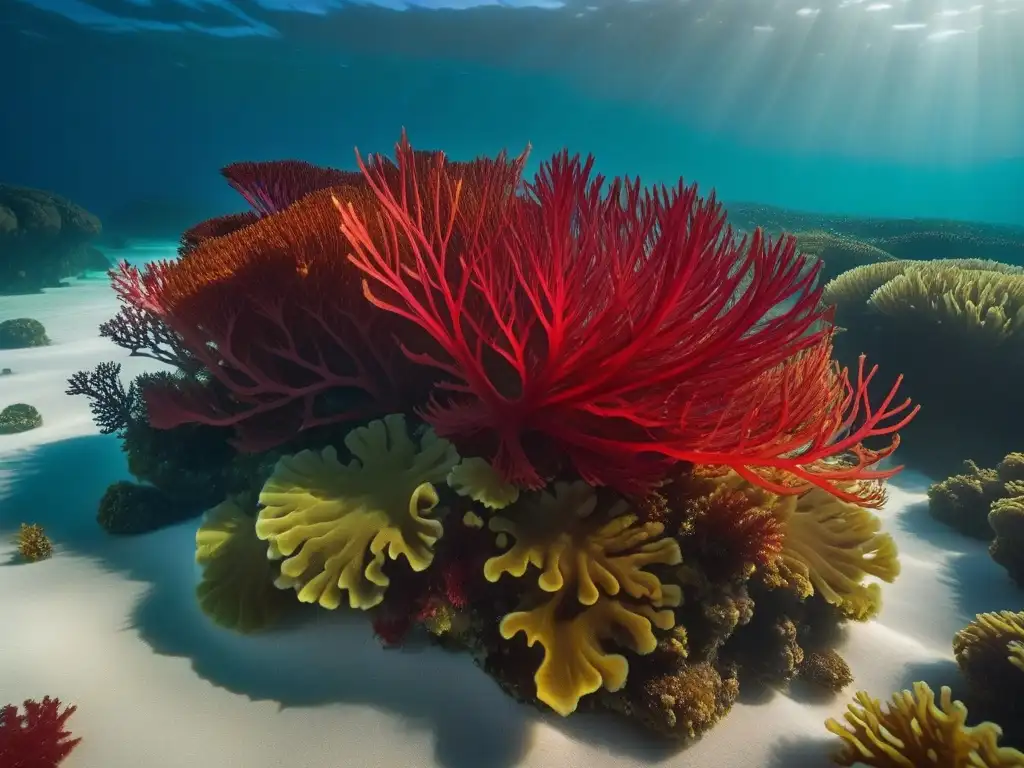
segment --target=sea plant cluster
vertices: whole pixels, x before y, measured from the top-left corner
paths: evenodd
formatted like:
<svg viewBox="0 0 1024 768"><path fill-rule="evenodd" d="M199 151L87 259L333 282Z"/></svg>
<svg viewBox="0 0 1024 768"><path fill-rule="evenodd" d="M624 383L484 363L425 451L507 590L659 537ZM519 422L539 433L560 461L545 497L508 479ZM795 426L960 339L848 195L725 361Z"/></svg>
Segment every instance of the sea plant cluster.
<svg viewBox="0 0 1024 768"><path fill-rule="evenodd" d="M880 586L900 572L895 545L873 510L884 504L889 458L917 408L899 395L900 377L873 399L878 371L861 358L851 372L832 360L833 314L821 295L820 263L800 253L791 237L734 237L716 200L687 185L647 187L629 178L604 179L591 159L559 152L528 179L525 153L453 163L441 152L415 151L403 135L394 158L360 156L358 173L289 161L234 164L222 172L252 210L200 223L182 236L179 258L111 272L122 309L100 332L133 354L155 358L173 369L122 385L113 363L75 376L68 391L89 396L102 431L121 435L137 485L111 491L122 533L156 528L131 525L133 486L185 500L206 514L196 536L200 606L215 622L242 631L260 630L300 604L365 612L388 646L425 638L466 651L509 693L565 716L586 707L619 712L664 735L686 740L702 733L730 709L742 685L780 684L798 675L836 691L850 682L850 671L832 646L837 623L873 617L880 605Z"/></svg>

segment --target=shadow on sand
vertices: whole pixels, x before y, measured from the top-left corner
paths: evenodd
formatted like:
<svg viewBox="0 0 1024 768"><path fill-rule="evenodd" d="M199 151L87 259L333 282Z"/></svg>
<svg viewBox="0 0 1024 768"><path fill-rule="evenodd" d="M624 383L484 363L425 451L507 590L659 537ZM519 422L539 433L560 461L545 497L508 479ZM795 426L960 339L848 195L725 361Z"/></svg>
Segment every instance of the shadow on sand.
<svg viewBox="0 0 1024 768"><path fill-rule="evenodd" d="M47 444L18 455L0 458L0 476L8 476L0 489L0 536L10 535L22 521L41 524L54 543L57 552L89 558L108 571L149 586L132 612L132 630L158 654L189 658L196 674L220 687L253 700L273 700L285 708L338 702L364 705L391 712L435 734L435 763L446 768L513 768L530 748L532 728L545 719L572 739L631 756L638 764L663 762L678 752L610 717L582 714L566 720L542 715L508 697L464 656L431 647L417 650L382 650L363 617L323 611L304 612L300 627L286 627L253 636L241 636L217 628L200 613L193 595L198 573L193 558L196 520L141 537L120 538L108 536L94 521L97 504L109 483L128 477L117 439L96 435Z"/></svg>
<svg viewBox="0 0 1024 768"><path fill-rule="evenodd" d="M964 536L931 516L926 499L920 502L908 505L891 518L894 526L917 541L925 543L946 554L937 575L953 596L959 624L966 625L980 612L1024 609L1024 593L1013 584L1004 568L995 563L988 554L988 543ZM930 484L929 479L920 473L907 470L893 479L890 484L911 493L925 494Z"/></svg>

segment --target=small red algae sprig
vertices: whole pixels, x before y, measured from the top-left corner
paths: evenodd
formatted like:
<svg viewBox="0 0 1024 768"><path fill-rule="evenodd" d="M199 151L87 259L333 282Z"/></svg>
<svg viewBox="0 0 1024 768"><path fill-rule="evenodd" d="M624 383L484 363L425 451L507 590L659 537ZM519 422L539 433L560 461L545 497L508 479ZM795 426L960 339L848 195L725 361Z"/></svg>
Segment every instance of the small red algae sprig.
<svg viewBox="0 0 1024 768"><path fill-rule="evenodd" d="M23 714L16 705L8 705L0 709L0 765L4 768L56 768L80 742L81 738L71 738L70 732L65 728L66 722L76 710L75 706L62 707L60 699L52 699L47 696L41 702L25 700Z"/></svg>
<svg viewBox="0 0 1024 768"><path fill-rule="evenodd" d="M778 492L793 493L815 486L871 506L882 502L881 490L873 481L895 473L873 467L898 446L897 431L917 413L908 400L893 406L899 380L876 411L867 403L867 387L875 372L860 368L855 386L831 360L832 311L823 305L816 272L788 236L773 242L758 229L749 239L735 239L715 198L702 199L694 186L643 188L638 180L605 178L593 172L593 159L561 153L543 165L532 183L521 184L523 160L474 165L471 173L438 152L428 161L402 135L393 165L373 157L358 162L379 205L376 209L336 199L343 232L353 246L352 263L363 273L364 294L371 303L425 331L436 344L427 352L405 348L408 358L445 376L422 414L438 433L456 443L462 453L486 456L508 483L539 489L568 464L587 482L634 494L646 492L666 477L670 465L680 461L730 466L747 479ZM868 451L861 442L875 436L891 436L888 446ZM840 466L829 461L839 453L854 457Z"/></svg>

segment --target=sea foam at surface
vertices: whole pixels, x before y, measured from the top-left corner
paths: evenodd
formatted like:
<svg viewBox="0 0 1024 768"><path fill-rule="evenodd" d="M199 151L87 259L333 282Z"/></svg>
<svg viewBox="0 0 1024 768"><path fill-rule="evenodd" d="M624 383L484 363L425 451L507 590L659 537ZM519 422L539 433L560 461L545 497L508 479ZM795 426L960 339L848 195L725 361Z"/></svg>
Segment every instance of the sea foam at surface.
<svg viewBox="0 0 1024 768"><path fill-rule="evenodd" d="M111 538L94 521L98 502L109 483L129 477L117 438L97 434L86 398L66 396L67 377L107 360L122 362L124 381L160 364L128 355L98 335L97 326L117 313L117 300L104 277L95 276L43 294L0 298L0 321L27 316L43 322L53 343L50 347L0 352L0 366L14 372L0 377L0 408L19 401L36 406L45 421L40 429L0 438L0 704L49 695L79 706L68 725L83 741L64 764L68 768L175 768L240 765L249 768L551 768L623 768L636 765L824 768L838 743L822 727L826 717L841 715L853 691L861 688L882 699L918 679L964 691L951 651L951 637L979 612L1024 609L1024 598L987 554L986 546L947 529L927 515L927 478L908 470L894 479L882 518L899 545L903 574L884 591L884 609L876 621L848 626L840 651L852 667L856 684L835 698L819 698L797 684L788 692L746 697L704 739L681 751L659 746L608 717L581 714L564 721L511 700L465 656L437 650L384 650L361 618L323 611L313 623L243 638L213 626L195 606L194 537L198 519L141 537ZM10 536L22 522L40 523L55 543L53 559L19 565ZM173 246L155 244L128 253L132 262L173 256Z"/></svg>

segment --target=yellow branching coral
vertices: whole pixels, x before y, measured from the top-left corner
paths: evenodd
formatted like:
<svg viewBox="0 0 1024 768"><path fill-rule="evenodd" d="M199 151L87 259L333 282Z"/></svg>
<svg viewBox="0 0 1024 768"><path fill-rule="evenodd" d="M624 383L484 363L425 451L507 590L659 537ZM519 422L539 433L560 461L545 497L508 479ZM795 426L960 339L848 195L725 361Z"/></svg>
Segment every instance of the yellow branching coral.
<svg viewBox="0 0 1024 768"><path fill-rule="evenodd" d="M1024 612L1001 611L980 614L953 638L953 649L956 660L968 684L972 700L984 707L985 713L1012 728L1024 721L1024 635Z"/></svg>
<svg viewBox="0 0 1024 768"><path fill-rule="evenodd" d="M519 488L505 481L493 466L483 458L469 458L462 461L452 469L447 478L448 485L460 495L468 497L490 509L502 509L515 502L519 496Z"/></svg>
<svg viewBox="0 0 1024 768"><path fill-rule="evenodd" d="M967 711L961 702L952 700L951 689L943 686L937 703L933 692L925 682L915 682L912 690L894 694L887 710L883 712L881 702L860 690L844 716L845 724L833 719L826 720L826 728L843 740L843 746L834 759L841 767L862 764L879 768L920 768L927 765L936 768L1021 768L1024 764L1024 754L1012 748L997 746L1002 731L995 723L985 722L973 727L966 725Z"/></svg>
<svg viewBox="0 0 1024 768"><path fill-rule="evenodd" d="M601 688L616 691L625 683L629 664L623 656L605 651L602 642L614 640L640 654L652 653L657 643L651 626L669 630L675 623L671 607L681 604L682 594L678 585L664 584L645 568L653 564L676 565L683 559L675 539L661 538L665 528L658 522L640 523L621 499L600 515L594 515L599 500L594 489L582 481L555 484L553 491L533 494L509 508L507 515L491 518L488 527L502 538L513 540L510 550L485 562L484 576L494 583L504 574L522 578L531 565L539 569L538 588L554 595L529 609L505 615L499 630L506 640L523 631L529 645L539 643L545 648L544 660L535 677L538 698L564 716L576 710L580 698Z"/></svg>
<svg viewBox="0 0 1024 768"><path fill-rule="evenodd" d="M1008 645L1008 650L1010 654L1007 660L1015 667L1024 673L1024 642L1018 641L1011 641Z"/></svg>
<svg viewBox="0 0 1024 768"><path fill-rule="evenodd" d="M202 611L219 625L243 632L257 631L274 623L284 607L282 593L273 587L278 571L276 565L265 556L265 544L255 535L255 517L247 513L239 499L229 498L207 512L205 518L196 535L196 560L203 568L203 576L195 590Z"/></svg>
<svg viewBox="0 0 1024 768"><path fill-rule="evenodd" d="M954 636L953 650L959 664L969 664L972 656L992 650L996 656L1004 656L1008 651L1008 647L1011 642L1024 642L1024 612L1002 611L978 614L974 620Z"/></svg>
<svg viewBox="0 0 1024 768"><path fill-rule="evenodd" d="M15 543L20 556L26 561L33 562L51 557L53 550L51 542L40 525L22 523L15 537Z"/></svg>
<svg viewBox="0 0 1024 768"><path fill-rule="evenodd" d="M968 269L959 266L935 267L925 262L906 271L878 288L870 297L869 304L882 313L905 317L913 315L969 334L971 339L983 343L998 344L1019 333L1024 326L1024 275Z"/></svg>
<svg viewBox="0 0 1024 768"><path fill-rule="evenodd" d="M904 271L908 262L904 261L881 261L877 263L866 264L844 272L828 283L823 290L822 300L828 304L836 304L842 307L859 308L863 306L875 290Z"/></svg>
<svg viewBox="0 0 1024 768"><path fill-rule="evenodd" d="M370 609L381 602L389 580L383 570L386 560L404 557L414 571L424 571L433 561L433 547L444 531L435 513L439 499L433 484L443 482L460 458L452 445L429 430L416 443L409 435L403 415L394 414L351 431L344 440L353 458L347 465L340 463L333 446L318 452L308 450L280 459L258 499L263 506L256 524L256 535L269 543L268 556L283 559L278 587L295 587L301 602L316 602L328 609L338 608L345 590L351 608Z"/></svg>

